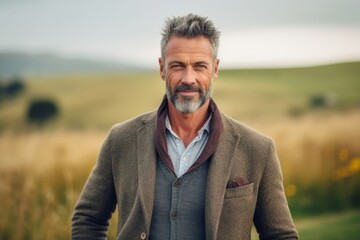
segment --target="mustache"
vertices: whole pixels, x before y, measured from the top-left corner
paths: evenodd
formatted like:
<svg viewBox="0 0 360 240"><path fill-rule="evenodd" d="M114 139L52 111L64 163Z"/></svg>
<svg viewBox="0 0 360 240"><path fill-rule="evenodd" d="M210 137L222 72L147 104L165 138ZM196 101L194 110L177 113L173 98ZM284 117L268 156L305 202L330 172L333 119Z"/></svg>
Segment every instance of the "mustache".
<svg viewBox="0 0 360 240"><path fill-rule="evenodd" d="M191 90L189 91L197 91L201 93L203 92L202 88L198 86L194 85L190 85L180 84L175 88L175 92L187 91Z"/></svg>

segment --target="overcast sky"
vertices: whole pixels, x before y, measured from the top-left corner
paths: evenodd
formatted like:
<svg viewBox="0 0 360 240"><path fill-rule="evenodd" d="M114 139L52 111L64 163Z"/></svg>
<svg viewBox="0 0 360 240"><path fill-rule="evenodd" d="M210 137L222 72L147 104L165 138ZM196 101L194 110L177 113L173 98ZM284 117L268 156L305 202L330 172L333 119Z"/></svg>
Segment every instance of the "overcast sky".
<svg viewBox="0 0 360 240"><path fill-rule="evenodd" d="M0 51L11 50L39 53L54 53L66 56L125 61L136 64L156 68L160 50L160 34L164 21L168 17L182 15L190 12L210 17L222 33L219 54L222 67L262 67L307 65L329 63L343 61L360 60L360 0L217 0L185 0L181 1L163 0L63 0L59 1L49 0L0 0Z"/></svg>

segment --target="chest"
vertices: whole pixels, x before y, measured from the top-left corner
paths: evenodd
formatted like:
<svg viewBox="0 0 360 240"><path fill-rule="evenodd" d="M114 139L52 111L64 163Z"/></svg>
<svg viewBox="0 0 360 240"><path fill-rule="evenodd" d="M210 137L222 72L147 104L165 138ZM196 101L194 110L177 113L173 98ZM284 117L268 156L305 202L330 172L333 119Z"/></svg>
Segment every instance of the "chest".
<svg viewBox="0 0 360 240"><path fill-rule="evenodd" d="M154 201L154 205L151 224L151 232L153 236L153 239L203 239L205 232L205 198L207 177L208 163L204 163L202 166L191 172L184 174L181 178L176 178L162 161L158 159Z"/></svg>

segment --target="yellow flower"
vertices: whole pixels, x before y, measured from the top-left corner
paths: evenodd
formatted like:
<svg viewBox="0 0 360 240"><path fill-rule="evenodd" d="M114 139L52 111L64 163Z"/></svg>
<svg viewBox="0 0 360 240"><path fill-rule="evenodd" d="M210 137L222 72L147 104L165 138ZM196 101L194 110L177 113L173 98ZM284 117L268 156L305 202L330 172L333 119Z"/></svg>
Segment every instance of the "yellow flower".
<svg viewBox="0 0 360 240"><path fill-rule="evenodd" d="M354 160L353 158L349 164L348 169L348 170L353 173L358 172L356 171L360 171L360 158L354 158Z"/></svg>
<svg viewBox="0 0 360 240"><path fill-rule="evenodd" d="M297 191L297 189L296 185L292 184L291 184L287 186L285 190L287 196L290 197L295 196Z"/></svg>

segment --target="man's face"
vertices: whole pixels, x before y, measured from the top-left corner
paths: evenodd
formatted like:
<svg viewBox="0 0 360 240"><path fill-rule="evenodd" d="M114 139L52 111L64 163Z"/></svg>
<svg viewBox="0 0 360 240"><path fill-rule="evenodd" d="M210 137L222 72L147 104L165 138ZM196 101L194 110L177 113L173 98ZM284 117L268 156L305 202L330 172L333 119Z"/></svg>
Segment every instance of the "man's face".
<svg viewBox="0 0 360 240"><path fill-rule="evenodd" d="M196 111L209 100L211 93L213 80L217 78L219 60L214 60L210 41L205 37L201 36L193 38L188 38L172 36L169 41L165 53L165 59L159 59L161 78L166 81L166 93L168 98L175 107L178 110L183 113L191 113Z"/></svg>

